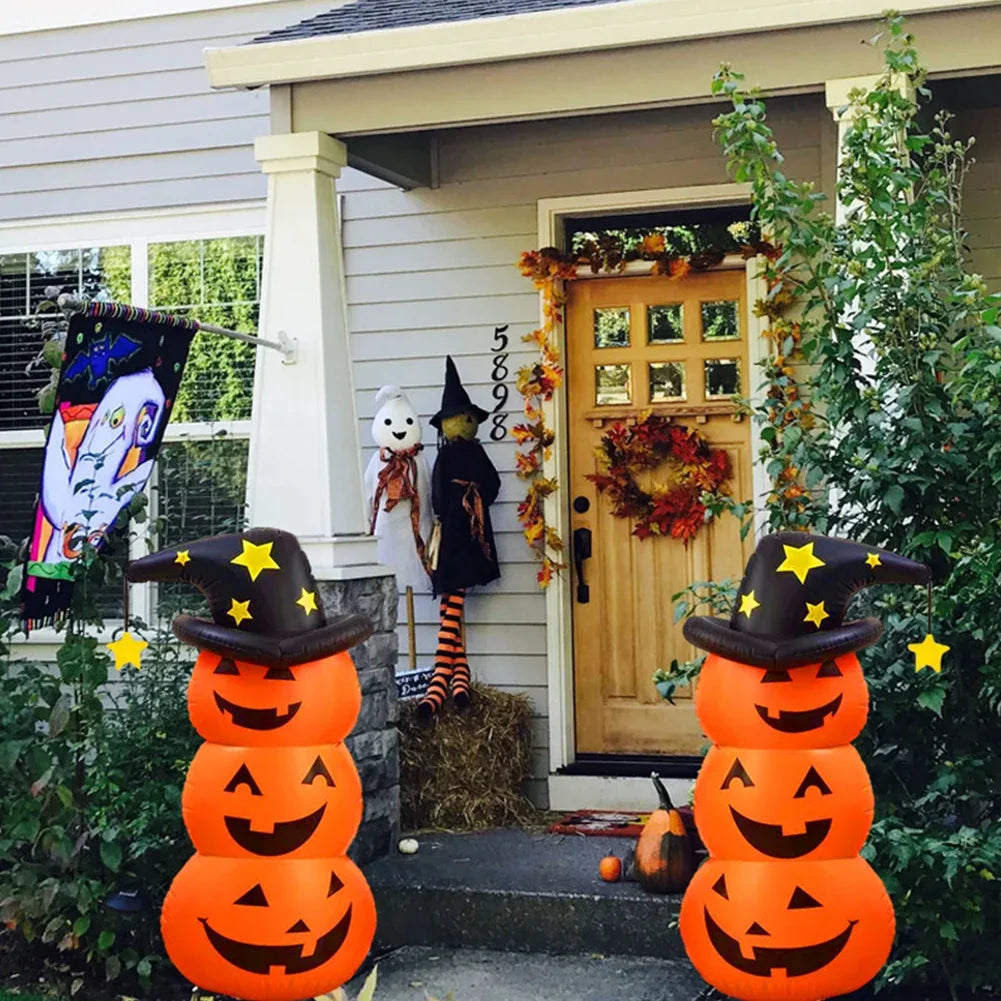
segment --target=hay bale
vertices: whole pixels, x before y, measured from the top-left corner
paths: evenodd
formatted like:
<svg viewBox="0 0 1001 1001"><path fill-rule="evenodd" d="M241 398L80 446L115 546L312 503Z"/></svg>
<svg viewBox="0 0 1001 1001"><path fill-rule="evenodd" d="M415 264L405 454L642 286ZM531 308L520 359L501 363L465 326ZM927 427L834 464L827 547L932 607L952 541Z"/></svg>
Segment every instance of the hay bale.
<svg viewBox="0 0 1001 1001"><path fill-rule="evenodd" d="M469 830L525 823L534 818L536 811L521 789L531 776L531 707L527 696L510 694L479 684L473 684L473 702L464 712L457 712L450 700L429 725L418 720L415 700L399 705L401 818L404 829L415 830L423 828Z"/></svg>

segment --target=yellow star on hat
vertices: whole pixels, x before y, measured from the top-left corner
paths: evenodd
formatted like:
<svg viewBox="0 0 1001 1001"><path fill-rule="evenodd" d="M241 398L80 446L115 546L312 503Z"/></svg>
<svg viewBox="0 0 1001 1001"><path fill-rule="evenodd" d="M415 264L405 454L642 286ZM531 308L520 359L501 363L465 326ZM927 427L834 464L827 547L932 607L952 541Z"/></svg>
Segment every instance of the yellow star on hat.
<svg viewBox="0 0 1001 1001"><path fill-rule="evenodd" d="M132 664L139 670L142 651L148 647L148 643L134 636L128 631L124 631L120 639L106 644L107 648L114 654L114 664L116 671L120 671L125 665Z"/></svg>
<svg viewBox="0 0 1001 1001"><path fill-rule="evenodd" d="M931 667L935 672L940 673L942 668L941 664L942 656L952 648L936 642L930 632L921 642L908 645L908 650L915 654L915 670L919 672L924 667Z"/></svg>
<svg viewBox="0 0 1001 1001"><path fill-rule="evenodd" d="M878 553L873 552L868 554L866 558L866 562L870 568L876 569L875 568L882 565Z"/></svg>
<svg viewBox="0 0 1001 1001"><path fill-rule="evenodd" d="M175 556L174 563L184 566L188 564L191 560L190 554L189 550L179 550Z"/></svg>
<svg viewBox="0 0 1001 1001"><path fill-rule="evenodd" d="M248 571L253 582L263 570L276 570L281 569L271 555L273 541L257 545L244 539L242 543L242 553L231 560L232 564L244 566Z"/></svg>
<svg viewBox="0 0 1001 1001"><path fill-rule="evenodd" d="M823 561L814 555L814 543L810 542L800 547L783 545L785 560L777 567L777 572L793 572L801 584L805 583L807 575L812 569L826 565Z"/></svg>
<svg viewBox="0 0 1001 1001"><path fill-rule="evenodd" d="M234 597L231 601L231 608L226 613L233 618L236 625L240 625L245 620L250 620L253 618L249 611L250 600L239 602Z"/></svg>
<svg viewBox="0 0 1001 1001"><path fill-rule="evenodd" d="M751 614L756 608L760 607L760 603L755 599L754 589L740 597L740 603L739 614L745 614L749 619Z"/></svg>
<svg viewBox="0 0 1001 1001"><path fill-rule="evenodd" d="M825 600L815 604L806 603L807 613L803 621L813 623L819 629L824 619L830 617L825 608Z"/></svg>
<svg viewBox="0 0 1001 1001"><path fill-rule="evenodd" d="M305 614L309 614L317 609L315 592L307 591L303 586L300 598L296 600L296 604L302 607Z"/></svg>

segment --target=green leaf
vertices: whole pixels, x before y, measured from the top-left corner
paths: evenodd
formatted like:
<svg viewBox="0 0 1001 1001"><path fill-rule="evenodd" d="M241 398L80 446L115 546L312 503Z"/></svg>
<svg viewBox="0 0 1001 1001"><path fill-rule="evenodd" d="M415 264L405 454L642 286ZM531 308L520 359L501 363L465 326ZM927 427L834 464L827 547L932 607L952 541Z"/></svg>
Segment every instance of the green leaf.
<svg viewBox="0 0 1001 1001"><path fill-rule="evenodd" d="M938 687L920 691L916 699L919 705L934 712L935 714L940 716L946 693L944 688Z"/></svg>
<svg viewBox="0 0 1001 1001"><path fill-rule="evenodd" d="M100 951L105 952L114 944L116 935L115 931L107 928L101 931L98 937L97 946Z"/></svg>
<svg viewBox="0 0 1001 1001"><path fill-rule="evenodd" d="M74 934L81 937L84 936L89 929L91 922L91 917L88 915L80 915L74 922L72 928Z"/></svg>
<svg viewBox="0 0 1001 1001"><path fill-rule="evenodd" d="M884 496L886 503L895 514L900 514L901 510L901 506L904 498L904 489L897 484L892 484L886 490Z"/></svg>
<svg viewBox="0 0 1001 1001"><path fill-rule="evenodd" d="M150 960L147 958L143 958L136 964L136 972L138 976L144 979L148 978L152 971L152 966Z"/></svg>
<svg viewBox="0 0 1001 1001"><path fill-rule="evenodd" d="M100 844L100 857L105 866L114 872L118 871L121 864L123 855L121 846L116 842L103 840Z"/></svg>

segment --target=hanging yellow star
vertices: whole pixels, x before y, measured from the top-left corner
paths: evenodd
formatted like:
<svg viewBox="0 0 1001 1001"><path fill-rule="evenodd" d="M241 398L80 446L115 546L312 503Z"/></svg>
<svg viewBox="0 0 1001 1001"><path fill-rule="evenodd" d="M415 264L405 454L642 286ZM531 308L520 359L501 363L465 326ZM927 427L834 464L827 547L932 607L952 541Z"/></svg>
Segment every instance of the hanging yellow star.
<svg viewBox="0 0 1001 1001"><path fill-rule="evenodd" d="M280 568L271 555L273 541L262 544L255 544L242 539L242 553L231 560L232 564L244 566L248 569L251 579L255 582L261 571L269 569L276 570Z"/></svg>
<svg viewBox="0 0 1001 1001"><path fill-rule="evenodd" d="M302 589L301 597L297 599L296 604L301 606L305 614L309 614L317 609L315 592L310 592L303 588Z"/></svg>
<svg viewBox="0 0 1001 1001"><path fill-rule="evenodd" d="M756 599L753 589L746 594L741 596L739 614L745 614L749 619L751 614L756 608L760 607L760 603Z"/></svg>
<svg viewBox="0 0 1001 1001"><path fill-rule="evenodd" d="M253 619L249 611L250 600L239 602L235 598L231 600L231 608L226 613L233 618L236 625L240 625L243 621Z"/></svg>
<svg viewBox="0 0 1001 1001"><path fill-rule="evenodd" d="M182 566L187 565L191 559L189 550L179 550L176 555L174 562Z"/></svg>
<svg viewBox="0 0 1001 1001"><path fill-rule="evenodd" d="M807 613L803 621L813 623L819 629L822 623L826 618L830 617L825 608L825 601L821 601L816 604L806 603Z"/></svg>
<svg viewBox="0 0 1001 1001"><path fill-rule="evenodd" d="M132 636L130 632L124 631L120 639L106 644L107 648L113 653L116 671L120 671L125 665L132 664L139 670L142 651L149 647L147 642Z"/></svg>
<svg viewBox="0 0 1001 1001"><path fill-rule="evenodd" d="M870 568L876 569L875 568L882 565L879 555L876 553L869 553L866 558L866 562Z"/></svg>
<svg viewBox="0 0 1001 1001"><path fill-rule="evenodd" d="M915 670L919 671L924 667L930 667L937 673L941 672L941 662L943 655L951 649L949 646L936 642L930 633L919 643L909 644L907 649L915 654Z"/></svg>
<svg viewBox="0 0 1001 1001"><path fill-rule="evenodd" d="M784 545L785 561L777 568L777 572L791 572L795 574L801 584L805 583L808 574L813 568L824 566L824 562L814 555L814 543L808 543L801 547L796 547Z"/></svg>

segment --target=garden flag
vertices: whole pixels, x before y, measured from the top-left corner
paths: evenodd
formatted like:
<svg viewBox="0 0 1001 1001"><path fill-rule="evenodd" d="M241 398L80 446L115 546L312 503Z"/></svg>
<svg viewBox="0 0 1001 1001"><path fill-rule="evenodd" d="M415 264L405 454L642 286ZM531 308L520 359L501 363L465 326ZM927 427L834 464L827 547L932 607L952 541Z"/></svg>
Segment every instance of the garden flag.
<svg viewBox="0 0 1001 1001"><path fill-rule="evenodd" d="M117 304L93 303L71 319L61 366L53 419L48 432L33 529L22 588L22 614L25 630L55 624L67 614L72 598L73 564L81 555L87 542L99 548L134 495L145 488L181 381L192 338L199 327L194 321Z"/></svg>

